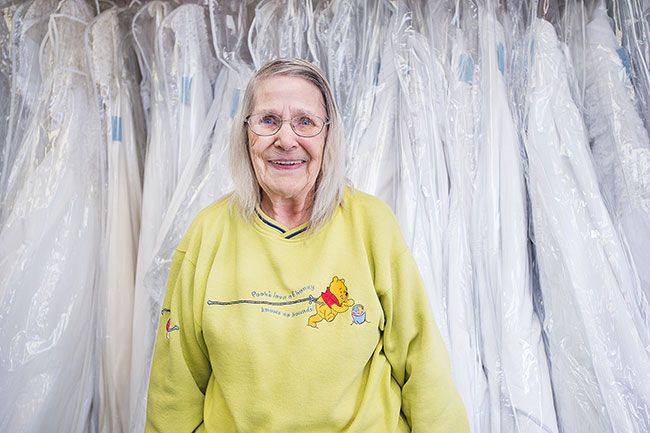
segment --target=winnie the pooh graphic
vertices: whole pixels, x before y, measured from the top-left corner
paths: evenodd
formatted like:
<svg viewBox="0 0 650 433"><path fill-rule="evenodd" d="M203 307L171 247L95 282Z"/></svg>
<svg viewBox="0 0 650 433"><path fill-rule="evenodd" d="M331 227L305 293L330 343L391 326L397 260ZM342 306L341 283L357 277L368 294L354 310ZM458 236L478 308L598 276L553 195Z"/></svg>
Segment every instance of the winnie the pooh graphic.
<svg viewBox="0 0 650 433"><path fill-rule="evenodd" d="M328 322L333 321L337 314L346 312L350 307L354 305L354 300L348 297L348 290L345 284L345 280L334 276L330 284L327 288L316 301L316 313L308 318L307 325L312 327L317 328L317 323L324 319Z"/></svg>

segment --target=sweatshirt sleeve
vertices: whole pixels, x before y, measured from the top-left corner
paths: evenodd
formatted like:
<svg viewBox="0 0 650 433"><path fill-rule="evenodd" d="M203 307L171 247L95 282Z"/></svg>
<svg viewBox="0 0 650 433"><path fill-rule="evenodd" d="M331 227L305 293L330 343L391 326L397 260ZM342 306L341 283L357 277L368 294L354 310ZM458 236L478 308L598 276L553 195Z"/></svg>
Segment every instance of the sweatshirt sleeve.
<svg viewBox="0 0 650 433"><path fill-rule="evenodd" d="M162 306L153 360L148 395L146 433L177 433L192 432L203 423L203 413L205 393L211 371L207 348L203 339L201 327L201 311L204 288L195 280L196 266L183 250L178 249L173 260L169 275L166 295Z"/></svg>
<svg viewBox="0 0 650 433"><path fill-rule="evenodd" d="M410 252L405 249L392 264L390 280L391 288L381 297L385 315L384 340L385 353L392 368L392 374L402 390L402 411L413 433L433 432L438 433L460 433L469 432L468 420L462 401L452 380L448 355L443 340L433 319L429 302L416 264Z"/></svg>

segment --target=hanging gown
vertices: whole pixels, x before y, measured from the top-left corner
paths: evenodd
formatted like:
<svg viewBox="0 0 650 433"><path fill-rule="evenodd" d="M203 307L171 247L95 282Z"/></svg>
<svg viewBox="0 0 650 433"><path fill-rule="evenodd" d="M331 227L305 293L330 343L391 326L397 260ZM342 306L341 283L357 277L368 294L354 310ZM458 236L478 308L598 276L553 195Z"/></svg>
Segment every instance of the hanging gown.
<svg viewBox="0 0 650 433"><path fill-rule="evenodd" d="M383 2L376 2L369 25L372 28L368 54L363 63L364 67L360 84L367 86L361 94L356 113L356 121L348 142L348 176L355 188L377 196L386 202L391 208L395 210L395 188L396 184L398 151L396 144L397 137L396 124L396 113L399 82L395 70L390 34L397 26L396 11L389 5Z"/></svg>
<svg viewBox="0 0 650 433"><path fill-rule="evenodd" d="M309 24L313 11L311 0L263 0L256 5L255 12L248 34L248 45L255 69L276 58L300 58L310 60L307 39Z"/></svg>
<svg viewBox="0 0 650 433"><path fill-rule="evenodd" d="M0 101L4 101L0 106L0 170L5 169L4 161L7 156L5 153L7 148L5 142L8 126L9 108L9 104L11 92L11 71L12 67L11 58L13 19L17 6L8 6L0 9ZM2 190L2 183L0 183L0 201L3 195ZM0 180L3 176L0 173Z"/></svg>
<svg viewBox="0 0 650 433"><path fill-rule="evenodd" d="M153 330L158 326L160 308L164 295L169 270L175 249L190 223L198 212L231 190L233 186L228 165L228 145L232 123L240 98L243 93L250 72L239 75L231 68L223 68L214 89L224 97L215 99L207 118L206 126L212 122L211 131L206 130L197 141L198 147L194 156L187 166L183 177L170 204L169 211L161 227L161 239L154 259L144 278L143 285L150 297L149 302L156 314L152 314L149 322L143 325L146 329ZM146 377L140 379L138 407L132 424L132 431L140 431L144 426L146 418L146 401L149 378L148 371ZM146 347L147 364L150 364L155 340L151 338Z"/></svg>
<svg viewBox="0 0 650 433"><path fill-rule="evenodd" d="M631 254L642 282L643 293L638 295L648 298L650 294L650 212L650 139L634 104L634 91L619 54L620 50L603 6L594 10L592 21L586 26L585 73L585 120L589 135L594 162L601 190L614 220L620 222L620 229L627 239Z"/></svg>
<svg viewBox="0 0 650 433"><path fill-rule="evenodd" d="M473 270L469 232L471 223L471 206L475 188L476 166L476 150L475 140L477 101L477 86L475 62L466 47L465 36L462 30L457 28L451 43L451 65L449 77L447 128L446 148L449 162L448 166L450 181L449 201L448 246L448 301L447 312L449 331L449 350L454 381L464 402L472 432L489 431L488 389L480 352L480 332L478 320L478 302Z"/></svg>
<svg viewBox="0 0 650 433"><path fill-rule="evenodd" d="M212 99L212 85L216 75L216 65L209 51L205 8L194 4L187 4L172 11L161 24L156 41L156 73L161 79L157 82L160 101L160 123L152 121L152 125L145 166L145 180L144 184L140 242L138 253L138 274L145 272L152 259L159 228L185 164L191 155L194 143L206 116L209 104Z"/></svg>
<svg viewBox="0 0 650 433"><path fill-rule="evenodd" d="M24 136L27 131L26 127L31 121L41 83L41 72L39 62L39 52L42 41L47 31L49 16L56 8L58 0L27 1L18 7L13 17L13 26L10 40L12 44L10 61L12 67L11 76L10 99L5 100L2 105L6 107L8 116L6 130L6 135L0 136L3 141L0 171L0 222L4 219L3 215L12 206L21 181L24 177L19 169L13 166L21 167L24 163L21 157L25 158L25 153L21 146ZM15 177L10 178L13 172Z"/></svg>
<svg viewBox="0 0 650 433"><path fill-rule="evenodd" d="M154 262L157 250L162 238L161 227L168 213L171 201L186 165L196 151L196 144L203 127L213 95L213 85L217 71L217 66L209 44L207 7L194 4L185 4L176 8L165 17L157 30L152 75L153 98L152 102L150 135L147 150L142 205L141 227L137 259L133 320L133 335L131 368L132 422L139 422L146 403L146 386L150 369L151 353L159 312L156 306L159 288L152 294L145 284L145 277Z"/></svg>
<svg viewBox="0 0 650 433"><path fill-rule="evenodd" d="M532 225L540 288L543 300L543 324L547 345L554 395L560 430L567 432L587 431L610 432L645 432L650 430L650 366L648 333L641 312L646 306L635 304L634 271L626 260L623 244L617 235L599 191L581 116L571 98L564 55L553 26L545 20L537 19L533 24L532 64L529 81L526 151L528 158L528 185L533 219Z"/></svg>
<svg viewBox="0 0 650 433"><path fill-rule="evenodd" d="M61 3L48 22L48 34L43 41L41 68L43 78L34 115L28 125L20 148L29 151L21 184L7 218L0 228L0 323L0 386L3 402L0 408L0 431L16 433L46 432L59 433L84 433L90 429L90 415L96 371L95 346L95 284L100 234L99 160L96 146L90 146L97 138L91 103L92 97L84 72L83 39L79 37L91 15L84 1L66 0Z"/></svg>
<svg viewBox="0 0 650 433"><path fill-rule="evenodd" d="M156 32L165 16L169 13L172 6L168 2L157 0L149 1L137 11L132 21L133 42L141 75L140 90L140 95L143 107L147 134L154 134L150 127L152 106L153 82L154 78L152 76L155 72L154 57Z"/></svg>
<svg viewBox="0 0 650 433"><path fill-rule="evenodd" d="M89 24L86 30L86 41L89 51L88 55L91 72L101 106L101 124L103 135L99 144L104 149L107 167L106 218L105 225L98 315L99 337L99 377L98 426L99 432L113 433L127 433L129 426L129 391L134 290L135 286L135 271L141 208L140 149L144 140L143 119L136 86L137 68L127 60L133 60L134 51L129 47L127 33L131 25L132 11L113 8L103 12Z"/></svg>
<svg viewBox="0 0 650 433"><path fill-rule="evenodd" d="M646 130L650 130L650 22L645 17L639 0L616 0L613 9L618 19L619 40L624 48L619 52L631 78L637 99L637 108L641 114Z"/></svg>
<svg viewBox="0 0 650 433"><path fill-rule="evenodd" d="M313 25L309 27L308 38L311 52L315 62L319 65L324 72L331 86L341 114L345 131L350 132L355 121L355 106L354 102L361 86L359 78L364 64L358 60L363 56L366 45L368 28L367 23L370 7L365 0L332 0L318 3L314 12Z"/></svg>
<svg viewBox="0 0 650 433"><path fill-rule="evenodd" d="M478 142L478 159L472 230L474 263L477 280L482 352L490 396L490 431L509 432L554 432L558 431L539 319L533 309L531 277L527 238L526 195L517 133L509 105L504 76L506 63L505 39L503 27L497 20L493 10L489 6L479 11L479 25L481 85L481 131Z"/></svg>
<svg viewBox="0 0 650 433"><path fill-rule="evenodd" d="M147 120L147 141L144 173L143 207L144 208L145 195L149 197L150 207L157 203L155 179L160 176L164 166L164 151L166 144L165 140L163 115L165 100L161 80L161 59L156 58L155 39L162 22L170 10L168 3L155 1L146 4L135 14L132 25L136 50L143 77L143 83L140 87L142 95L146 95L150 98L143 97L143 106ZM138 279L138 266L141 261L138 257L136 269L136 283L133 304L133 325L131 351L130 406L130 416L131 432L139 432L144 430L144 420L139 425L137 421L143 418L136 415L144 411L141 386L143 375L148 375L147 363L143 347L150 338L150 334L141 331L143 323L148 323L153 311L148 304L148 296L142 288L142 284ZM142 65L148 65L145 70ZM142 227L139 236L142 237Z"/></svg>
<svg viewBox="0 0 650 433"><path fill-rule="evenodd" d="M448 176L441 135L438 129L437 113L429 108L430 101L435 99L431 64L437 61L433 55L427 39L414 29L410 18L412 11L400 4L396 16L398 25L391 31L394 66L399 82L397 111L399 115L396 120L398 159L395 212L407 244L411 249L423 279L440 333L449 348L449 336L447 322L447 310L446 253L445 245L448 213Z"/></svg>

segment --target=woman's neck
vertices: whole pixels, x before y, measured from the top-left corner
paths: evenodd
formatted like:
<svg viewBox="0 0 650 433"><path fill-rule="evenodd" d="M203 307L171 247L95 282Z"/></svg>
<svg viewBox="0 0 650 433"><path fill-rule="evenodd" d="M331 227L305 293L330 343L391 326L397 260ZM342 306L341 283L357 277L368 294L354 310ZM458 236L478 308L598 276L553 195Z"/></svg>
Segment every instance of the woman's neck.
<svg viewBox="0 0 650 433"><path fill-rule="evenodd" d="M273 199L264 193L263 195L260 207L264 213L276 221L280 223L289 229L297 227L309 221L311 215L313 204L313 196L311 195L303 199L277 197Z"/></svg>

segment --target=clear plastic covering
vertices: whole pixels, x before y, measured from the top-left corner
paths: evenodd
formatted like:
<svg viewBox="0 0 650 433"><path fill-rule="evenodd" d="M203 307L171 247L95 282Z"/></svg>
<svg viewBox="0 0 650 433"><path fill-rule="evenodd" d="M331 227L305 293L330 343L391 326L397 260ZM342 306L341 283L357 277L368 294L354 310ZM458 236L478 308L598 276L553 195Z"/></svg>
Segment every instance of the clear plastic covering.
<svg viewBox="0 0 650 433"><path fill-rule="evenodd" d="M154 64L156 68L151 115L149 139L146 158L140 235L138 256L136 297L143 296L146 300L149 295L145 292L140 294L142 280L155 255L160 228L184 168L194 151L195 144L212 99L212 86L216 77L217 66L209 41L207 8L190 3L172 11L163 19L157 32ZM137 377L142 377L148 369L140 360L134 360L134 368L140 368ZM140 304L136 298L136 309L143 308L148 311L150 307ZM134 344L134 350L142 351L143 344ZM135 333L148 332L139 325ZM136 310L136 322L143 316ZM134 353L134 358L140 356Z"/></svg>
<svg viewBox="0 0 650 433"><path fill-rule="evenodd" d="M136 291L138 297L134 317L140 328L134 335L134 362L132 373L132 390L137 397L132 406L131 427L133 431L142 431L146 417L146 392L148 385L149 371L155 338L155 330L158 325L160 308L163 299L167 276L175 248L196 213L233 188L228 163L228 146L232 122L251 71L240 55L244 32L232 33L232 15L216 13L226 6L210 3L208 9L202 8L202 13L208 13L212 38L204 53L209 53L211 49L221 49L218 62L213 56L202 60L215 67L216 80L211 87L216 97L212 100L205 116L197 125L198 129L189 158L182 167L179 179L175 186L163 219L160 223L153 249L154 254L148 265L137 272L143 277ZM135 350L139 346L137 356Z"/></svg>
<svg viewBox="0 0 650 433"><path fill-rule="evenodd" d="M4 209L10 209L15 199L19 187L17 183L22 182L22 172L13 165L21 166L24 162L19 160L15 161L18 156L26 129L33 116L41 82L41 74L39 57L43 39L48 30L49 16L53 13L58 2L54 0L48 0L40 2L29 1L24 3L15 11L9 40L13 43L9 53L11 57L11 91L8 108L5 101L2 105L9 111L5 135L2 151L2 166L0 172L0 223L6 217Z"/></svg>
<svg viewBox="0 0 650 433"><path fill-rule="evenodd" d="M162 19L156 31L152 77L152 100L150 130L145 165L143 196L134 306L133 346L131 379L132 395L143 395L142 381L148 377L151 343L155 337L155 327L151 322L157 308L152 309L152 299L159 303L157 293L150 293L144 284L144 278L153 262L161 237L161 227L185 167L197 151L196 144L213 98L212 88L217 72L217 64L213 54L208 31L209 18L206 7L193 4L186 4L173 10ZM132 405L132 413L139 410L140 401L136 400ZM151 12L158 14L166 12L162 7Z"/></svg>
<svg viewBox="0 0 650 433"><path fill-rule="evenodd" d="M386 25L390 29L395 29L398 24L395 8L385 2L376 2L373 6L371 17L368 24L371 28L368 41L368 49L362 62L363 67L359 84L360 90L354 125L349 133L348 150L348 175L353 184L361 190L377 195L393 207L395 203L395 187L397 167L397 157L395 121L396 114L397 92L399 84L393 61L393 49L390 39L390 32L386 32Z"/></svg>
<svg viewBox="0 0 650 433"><path fill-rule="evenodd" d="M158 75L154 69L156 66L154 63L154 52L156 33L164 17L169 13L170 7L169 3L157 0L154 0L145 4L135 15L132 21L132 32L141 76L140 93L142 103L145 115L145 119L148 135L152 135L157 132L150 129L150 125L152 114L153 96L156 85L154 81L158 79Z"/></svg>
<svg viewBox="0 0 650 433"><path fill-rule="evenodd" d="M138 80L138 70L130 34L133 10L112 8L103 12L87 26L85 35L88 64L99 104L101 128L102 132L100 142L107 172L105 180L106 192L104 207L106 213L98 299L99 390L98 417L98 431L115 433L128 432L131 345L127 343L132 333L132 322L136 259L139 235L142 194L141 171L144 143L144 117L137 88Z"/></svg>
<svg viewBox="0 0 650 433"><path fill-rule="evenodd" d="M422 275L438 326L449 349L453 378L465 404L473 432L650 432L650 255L649 25L650 1L464 0L422 2L414 0L240 0L169 1L0 0L0 387L0 432L142 432L145 424L150 365L167 277L175 247L197 212L230 191L233 184L228 164L230 135L243 92L253 70L276 57L300 57L314 62L327 76L343 116L347 175L353 187L379 196L393 208Z"/></svg>
<svg viewBox="0 0 650 433"><path fill-rule="evenodd" d="M309 51L307 40L307 33L313 13L312 0L262 0L255 8L254 16L248 36L248 44L254 65L257 69L269 61L279 57L284 58L296 57L308 59Z"/></svg>
<svg viewBox="0 0 650 433"><path fill-rule="evenodd" d="M591 18L584 28L584 50L573 50L576 73L583 81L583 110L591 148L601 192L620 233L625 237L641 280L646 297L650 296L650 242L650 139L635 105L635 93L621 53L623 48L618 44L604 5L601 1L591 14Z"/></svg>
<svg viewBox="0 0 650 433"><path fill-rule="evenodd" d="M31 107L32 115L26 123L17 158L21 164L13 166L9 179L14 190L11 207L7 207L0 233L0 321L0 387L4 399L0 411L0 431L17 433L42 431L57 432L86 432L89 427L96 369L94 328L88 325L95 322L95 281L99 258L100 222L100 172L97 147L86 145L95 141L97 122L92 113L92 98L84 71L83 29L92 16L85 3L77 0L64 0L46 21L46 33L41 46L39 59L42 83Z"/></svg>
<svg viewBox="0 0 650 433"><path fill-rule="evenodd" d="M489 3L485 10L479 9L480 71L480 129L477 152L476 191L473 203L472 220L473 258L478 294L482 354L490 398L490 431L513 432L558 432L548 369L538 316L533 310L531 269L527 240L527 206L522 164L520 158L519 139L509 105L504 75L508 73L506 65L509 60L503 25L498 21L493 7Z"/></svg>
<svg viewBox="0 0 650 433"><path fill-rule="evenodd" d="M341 112L346 133L350 131L356 121L355 116L355 101L359 94L359 78L364 64L358 60L365 54L369 26L367 26L372 3L364 0L332 0L319 2L316 6L313 16L313 25L309 26L308 36L310 51L314 60L326 74L333 91Z"/></svg>
<svg viewBox="0 0 650 433"><path fill-rule="evenodd" d="M410 246L423 278L425 287L429 294L433 311L444 340L449 347L446 307L447 301L445 268L446 264L444 234L447 226L449 183L441 133L438 129L438 112L429 108L431 100L441 99L436 97L431 65L437 62L425 36L415 29L411 18L416 11L400 4L397 10L395 26L392 32L393 60L400 86L398 96L399 112L404 115L398 117L397 131L398 167L395 180L396 215L402 227L406 242Z"/></svg>
<svg viewBox="0 0 650 433"><path fill-rule="evenodd" d="M641 114L646 129L650 129L650 22L647 17L647 1L643 8L640 0L611 0L611 7L616 27L616 35L619 43L624 48L620 51L620 55L633 84L637 100L637 107Z"/></svg>
<svg viewBox="0 0 650 433"><path fill-rule="evenodd" d="M143 81L141 91L148 126L141 220L141 232L139 236L139 251L144 238L142 232L145 213L145 206L154 207L158 201L157 183L164 174L164 167L170 163L165 158L165 123L163 118L165 103L162 80L162 59L155 47L156 36L171 8L166 3L154 1L144 6L135 16L133 22L133 32L139 64L147 66L143 71ZM134 295L133 314L132 352L130 378L130 412L129 423L132 431L143 431L144 422L136 423L143 416L135 417L143 412L143 401L146 397L146 390L142 389L145 378L148 384L148 358L146 348L148 343L152 338L152 328L149 324L154 311L150 306L150 296L143 287L141 276L146 270L153 253L149 252L149 261L144 265L144 256L139 253L136 269L136 282ZM147 236L151 239L156 235L153 223ZM155 209L150 211L158 222L162 217L155 214Z"/></svg>
<svg viewBox="0 0 650 433"><path fill-rule="evenodd" d="M472 213L472 200L475 188L477 163L476 137L478 132L479 86L476 61L478 52L472 53L471 44L466 39L465 26L477 27L477 22L471 14L466 14L463 20L449 29L453 32L449 64L449 80L446 149L448 157L449 184L448 265L447 269L448 299L447 313L450 343L449 347L453 376L466 408L472 432L489 431L488 391L480 347L480 334L477 291L479 286L475 283L472 261L472 245L470 232Z"/></svg>
<svg viewBox="0 0 650 433"><path fill-rule="evenodd" d="M13 45L11 41L12 36L11 31L13 27L13 17L17 8L14 6L7 6L0 9L0 101L4 101L0 106L0 168L6 167L4 162L8 155L4 155L8 148L4 139L7 134L9 115L10 100L11 90L11 76L12 72L11 51ZM2 175L0 173L0 199L3 192Z"/></svg>
<svg viewBox="0 0 650 433"><path fill-rule="evenodd" d="M625 248L612 223L598 187L581 115L571 97L565 57L553 25L544 19L537 19L532 27L533 43L529 84L526 150L528 158L528 182L533 220L532 224L544 313L544 327L558 420L563 431L612 431L643 432L649 429L650 378L647 374L650 363L648 351L647 305L638 295L638 282L627 258Z"/></svg>

